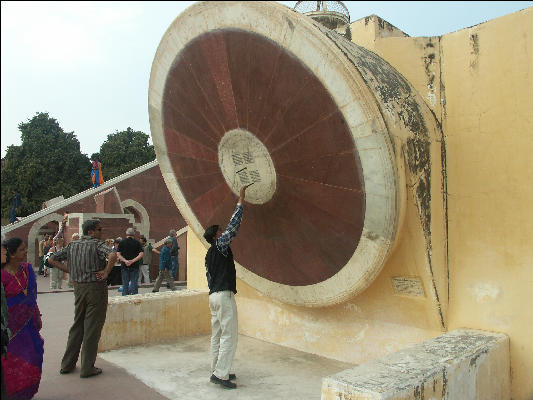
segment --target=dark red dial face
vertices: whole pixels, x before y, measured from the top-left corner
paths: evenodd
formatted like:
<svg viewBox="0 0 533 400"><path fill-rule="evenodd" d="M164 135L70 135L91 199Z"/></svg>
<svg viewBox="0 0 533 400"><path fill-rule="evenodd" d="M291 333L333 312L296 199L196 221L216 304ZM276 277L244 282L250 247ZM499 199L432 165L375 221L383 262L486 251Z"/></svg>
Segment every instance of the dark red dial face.
<svg viewBox="0 0 533 400"><path fill-rule="evenodd" d="M236 261L249 270L270 281L295 286L311 285L326 280L338 272L352 256L359 242L364 224L365 194L360 160L352 137L342 114L326 89L315 75L290 52L263 36L245 31L228 29L208 32L191 41L176 59L167 76L163 98L163 124L168 156L185 199L204 228L212 224L227 225L237 200L221 170L219 163L219 144L226 133L236 129L248 131L262 143L268 152L275 169L275 193L263 204L245 204L242 225L231 246Z"/></svg>

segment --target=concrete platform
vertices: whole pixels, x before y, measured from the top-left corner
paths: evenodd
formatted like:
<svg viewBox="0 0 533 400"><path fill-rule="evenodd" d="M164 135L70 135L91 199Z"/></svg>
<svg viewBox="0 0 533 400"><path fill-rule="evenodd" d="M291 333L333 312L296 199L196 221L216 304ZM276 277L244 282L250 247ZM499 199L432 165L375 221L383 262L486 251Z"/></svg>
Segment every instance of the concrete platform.
<svg viewBox="0 0 533 400"><path fill-rule="evenodd" d="M102 375L88 379L79 379L79 365L71 375L59 375L60 361L64 352L69 329L73 321L74 299L72 290L64 289L57 293L43 293L49 290L49 278L38 277L38 303L43 317L43 328L41 333L45 341L45 348L42 380L35 400L68 400L73 399L115 400L214 399L320 399L322 378L354 366L243 336L239 336L239 343L233 369L237 376L237 390L226 390L209 382L209 336L200 336L180 339L176 342L115 350L100 354L95 364L104 370ZM114 288L109 291L110 296L122 295ZM151 292L151 286L141 288L140 293Z"/></svg>
<svg viewBox="0 0 533 400"><path fill-rule="evenodd" d="M232 370L237 376L237 390L228 390L209 382L210 370L209 348L210 344L210 336L186 337L172 343L122 349L99 353L101 358L122 368L165 397L172 400L185 399L219 400L234 399L262 400L267 399L284 399L299 400L320 399L322 378L332 371L341 371L353 365L302 352L240 335Z"/></svg>

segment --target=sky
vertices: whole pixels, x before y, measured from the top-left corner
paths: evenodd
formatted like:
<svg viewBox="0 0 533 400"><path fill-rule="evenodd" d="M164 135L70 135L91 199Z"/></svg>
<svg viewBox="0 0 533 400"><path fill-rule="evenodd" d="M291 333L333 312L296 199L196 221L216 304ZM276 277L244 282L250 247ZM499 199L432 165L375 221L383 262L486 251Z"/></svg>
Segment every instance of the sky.
<svg viewBox="0 0 533 400"><path fill-rule="evenodd" d="M17 2L1 1L1 156L5 157L8 145L21 145L18 123L29 121L37 112L46 112L58 121L65 132L74 132L80 142L81 151L89 156L98 150L109 134L130 128L150 134L148 110L148 88L151 65L158 45L164 33L174 19L194 2L187 1L171 2L66 2ZM374 13L411 36L438 36L475 25L532 6L533 1L345 1L352 22ZM295 1L281 1L283 5L294 7Z"/></svg>

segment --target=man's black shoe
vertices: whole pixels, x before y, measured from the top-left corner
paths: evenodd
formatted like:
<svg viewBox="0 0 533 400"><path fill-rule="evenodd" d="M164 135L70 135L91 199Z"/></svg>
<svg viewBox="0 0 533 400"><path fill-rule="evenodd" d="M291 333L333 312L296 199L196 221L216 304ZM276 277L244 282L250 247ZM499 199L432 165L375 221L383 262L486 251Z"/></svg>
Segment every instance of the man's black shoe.
<svg viewBox="0 0 533 400"><path fill-rule="evenodd" d="M67 369L62 369L64 368L60 369L60 374L68 374L72 372L75 368Z"/></svg>
<svg viewBox="0 0 533 400"><path fill-rule="evenodd" d="M234 389L238 386L236 384L230 381L230 379L226 380L224 380L220 379L214 375L211 375L210 380L212 383L219 384L224 387L230 389Z"/></svg>
<svg viewBox="0 0 533 400"><path fill-rule="evenodd" d="M232 373L230 373L229 376L229 380L236 380L236 375Z"/></svg>

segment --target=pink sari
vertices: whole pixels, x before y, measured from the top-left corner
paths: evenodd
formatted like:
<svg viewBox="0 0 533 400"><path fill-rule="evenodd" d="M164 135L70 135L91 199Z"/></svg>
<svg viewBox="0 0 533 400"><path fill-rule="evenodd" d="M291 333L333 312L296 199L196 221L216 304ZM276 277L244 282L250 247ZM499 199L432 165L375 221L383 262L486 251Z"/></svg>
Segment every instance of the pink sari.
<svg viewBox="0 0 533 400"><path fill-rule="evenodd" d="M33 398L39 387L42 371L44 347L44 341L39 332L39 309L37 305L37 286L35 274L31 265L27 263L21 263L21 267L14 277L3 268L1 272L1 280L4 286L8 308L8 326L12 335L8 344L6 358L1 360L5 378L7 393L10 400L24 400ZM27 294L22 290L27 288Z"/></svg>

